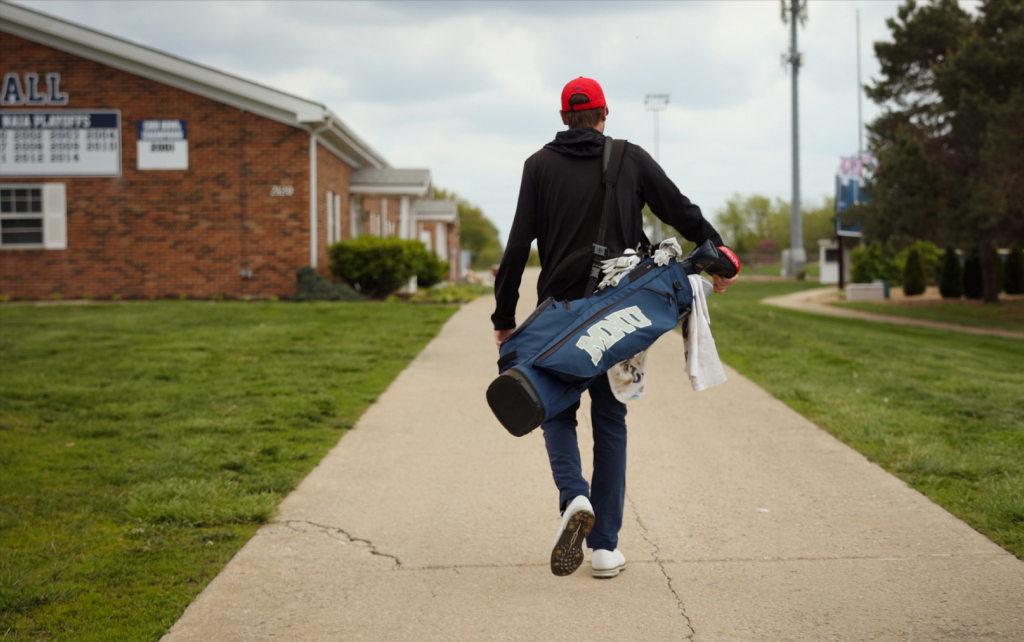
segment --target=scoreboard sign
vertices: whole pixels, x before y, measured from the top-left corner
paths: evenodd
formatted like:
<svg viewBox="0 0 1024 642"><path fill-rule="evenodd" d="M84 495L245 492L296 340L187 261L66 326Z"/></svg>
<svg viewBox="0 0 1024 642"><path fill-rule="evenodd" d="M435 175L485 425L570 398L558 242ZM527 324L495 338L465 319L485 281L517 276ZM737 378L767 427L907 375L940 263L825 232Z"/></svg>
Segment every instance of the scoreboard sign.
<svg viewBox="0 0 1024 642"><path fill-rule="evenodd" d="M25 111L0 110L0 175L11 177L121 176L121 149L120 112L116 110L90 111L74 111L70 110L50 111L39 110Z"/></svg>
<svg viewBox="0 0 1024 642"><path fill-rule="evenodd" d="M138 170L187 170L189 161L186 120L169 119L151 119L138 121L137 166Z"/></svg>

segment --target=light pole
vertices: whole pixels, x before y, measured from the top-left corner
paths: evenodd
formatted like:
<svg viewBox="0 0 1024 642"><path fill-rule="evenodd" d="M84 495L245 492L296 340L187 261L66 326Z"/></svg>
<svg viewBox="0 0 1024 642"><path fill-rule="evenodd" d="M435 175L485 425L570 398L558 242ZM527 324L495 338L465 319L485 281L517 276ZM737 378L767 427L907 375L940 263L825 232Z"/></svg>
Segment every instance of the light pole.
<svg viewBox="0 0 1024 642"><path fill-rule="evenodd" d="M670 101L670 94L647 94L644 101L645 109L653 113L654 119L654 158L660 165L659 150L659 142L658 113L665 110ZM654 240L655 244L665 239L665 234L663 226L660 220L655 219L658 238Z"/></svg>
<svg viewBox="0 0 1024 642"><path fill-rule="evenodd" d="M803 242L803 231L800 198L798 97L798 72L803 60L797 46L797 23L805 24L807 19L807 0L781 0L782 18L784 24L788 22L791 28L791 42L788 56L784 54L784 61L790 65L792 82L792 193L791 216L791 238L788 259L783 266L785 276L796 276L806 265L806 255Z"/></svg>

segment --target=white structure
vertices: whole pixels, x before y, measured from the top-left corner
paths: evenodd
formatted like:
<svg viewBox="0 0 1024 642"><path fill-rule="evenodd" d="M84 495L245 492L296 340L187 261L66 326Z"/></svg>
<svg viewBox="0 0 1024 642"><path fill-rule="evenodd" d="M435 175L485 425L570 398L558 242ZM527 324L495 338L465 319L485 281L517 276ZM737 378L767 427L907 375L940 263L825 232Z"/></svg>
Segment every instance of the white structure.
<svg viewBox="0 0 1024 642"><path fill-rule="evenodd" d="M819 280L821 284L839 284L839 244L833 239L822 239L818 241L820 274ZM843 248L843 261L844 283L850 283L851 248L846 244Z"/></svg>

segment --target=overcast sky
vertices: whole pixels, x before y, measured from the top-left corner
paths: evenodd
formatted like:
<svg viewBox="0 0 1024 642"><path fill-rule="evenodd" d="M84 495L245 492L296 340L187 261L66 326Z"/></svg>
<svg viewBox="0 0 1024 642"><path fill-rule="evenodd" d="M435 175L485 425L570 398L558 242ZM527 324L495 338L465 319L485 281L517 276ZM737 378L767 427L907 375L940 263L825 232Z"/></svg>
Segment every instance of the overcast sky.
<svg viewBox="0 0 1024 642"><path fill-rule="evenodd" d="M791 198L791 83L779 57L789 46L789 28L781 22L779 0L698 0L675 2L497 2L305 2L293 0L193 1L20 0L19 4L323 103L396 168L430 168L435 183L481 206L505 239L514 214L523 161L563 128L558 115L560 90L566 82L580 75L596 78L604 88L611 112L605 133L637 143L654 154L654 115L644 110L647 93L669 93L670 105L659 116L659 159L677 186L712 218L732 194ZM810 0L808 20L797 36L806 62L800 73L800 131L802 202L814 207L831 194L839 156L856 154L858 144L856 10L860 10L862 79L866 83L879 72L871 43L890 38L885 22L901 4L895 0ZM864 120L869 123L879 110L865 99Z"/></svg>

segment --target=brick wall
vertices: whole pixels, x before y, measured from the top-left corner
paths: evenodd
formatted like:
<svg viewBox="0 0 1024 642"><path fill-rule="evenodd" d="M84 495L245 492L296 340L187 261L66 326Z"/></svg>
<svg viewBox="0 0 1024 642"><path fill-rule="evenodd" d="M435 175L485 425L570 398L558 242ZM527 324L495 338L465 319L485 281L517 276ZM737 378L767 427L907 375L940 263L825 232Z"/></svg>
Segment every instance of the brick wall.
<svg viewBox="0 0 1024 642"><path fill-rule="evenodd" d="M458 226L453 224L446 224L447 230L447 244L449 255L447 259L450 264L449 279L453 281L458 281L461 275L460 256L460 231Z"/></svg>
<svg viewBox="0 0 1024 642"><path fill-rule="evenodd" d="M341 239L350 239L352 234L349 190L352 168L322 145L317 147L318 235L318 272L325 275L330 275L328 249L327 196L329 192L340 196L341 220Z"/></svg>
<svg viewBox="0 0 1024 642"><path fill-rule="evenodd" d="M0 73L61 73L61 90L69 95L68 110L115 109L121 110L122 176L101 178L0 178L1 182L62 182L67 186L67 250L0 249L0 294L15 297L83 296L135 298L153 296L227 297L287 295L295 291L295 269L309 263L309 132L4 33L0 40ZM188 121L189 170L137 171L136 166L137 121L153 117ZM321 265L327 264L325 198L328 190L342 195L344 234L348 235L348 181L352 169L321 146L318 150L318 202ZM274 185L292 186L291 196L271 196ZM240 271L252 270L252 279L243 279Z"/></svg>

